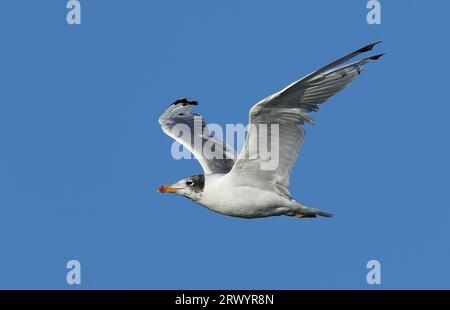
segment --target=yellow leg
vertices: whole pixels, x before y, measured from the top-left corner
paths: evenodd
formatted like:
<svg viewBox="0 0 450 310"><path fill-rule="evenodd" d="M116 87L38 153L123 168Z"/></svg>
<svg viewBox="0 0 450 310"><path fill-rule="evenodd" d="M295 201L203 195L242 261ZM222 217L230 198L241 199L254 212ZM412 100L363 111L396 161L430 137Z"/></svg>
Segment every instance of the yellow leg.
<svg viewBox="0 0 450 310"><path fill-rule="evenodd" d="M295 214L292 216L300 219L305 218L315 218L318 216L315 214L308 214L296 213L298 214Z"/></svg>

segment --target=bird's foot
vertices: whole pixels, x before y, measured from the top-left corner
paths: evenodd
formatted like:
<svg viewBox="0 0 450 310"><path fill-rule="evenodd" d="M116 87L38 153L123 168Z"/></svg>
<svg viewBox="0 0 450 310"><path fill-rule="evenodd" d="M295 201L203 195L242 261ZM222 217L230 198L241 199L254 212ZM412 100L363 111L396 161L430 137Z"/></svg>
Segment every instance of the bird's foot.
<svg viewBox="0 0 450 310"><path fill-rule="evenodd" d="M302 213L299 213L292 215L297 218L315 218L318 216L315 214L308 214Z"/></svg>

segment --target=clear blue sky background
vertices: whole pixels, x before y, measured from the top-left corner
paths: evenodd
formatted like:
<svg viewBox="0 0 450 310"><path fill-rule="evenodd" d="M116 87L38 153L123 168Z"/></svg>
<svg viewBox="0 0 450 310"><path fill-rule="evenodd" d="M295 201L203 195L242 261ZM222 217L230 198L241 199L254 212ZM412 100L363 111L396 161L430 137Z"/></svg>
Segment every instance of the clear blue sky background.
<svg viewBox="0 0 450 310"><path fill-rule="evenodd" d="M168 1L82 0L82 26L69 26L66 22L66 0L31 1L2 0L0 11L0 288L78 289L66 284L66 261L77 258L82 264L82 289L377 289L366 284L366 261L377 258L382 264L382 285L384 289L450 288L449 130L448 74L449 70L448 17L449 1L382 1L382 26L369 26L366 22L366 1L286 1ZM250 106L312 70L379 38L385 41L377 50L389 54L381 61L370 65L362 76L316 114L316 125L308 128L308 136L292 175L291 194L309 205L335 213L334 219L300 220L284 217L248 221L216 215L179 196L157 194L156 187L202 171L196 160L175 161L170 155L171 141L160 129L156 118L176 98L186 96L200 101L199 110L209 123L246 123Z"/></svg>

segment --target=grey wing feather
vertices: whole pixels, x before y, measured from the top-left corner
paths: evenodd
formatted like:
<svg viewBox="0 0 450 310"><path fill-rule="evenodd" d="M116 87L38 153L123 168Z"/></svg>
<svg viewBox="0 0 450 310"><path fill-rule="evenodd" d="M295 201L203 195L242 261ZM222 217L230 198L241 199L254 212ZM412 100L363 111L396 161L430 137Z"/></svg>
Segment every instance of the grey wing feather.
<svg viewBox="0 0 450 310"><path fill-rule="evenodd" d="M163 131L168 135L188 149L196 158L199 162L203 169L205 174L226 173L230 171L234 163L235 154L233 148L220 139L211 134L201 116L192 112L192 108L197 105L197 102L188 100L184 98L178 100L168 107L164 113L159 117L159 122Z"/></svg>
<svg viewBox="0 0 450 310"><path fill-rule="evenodd" d="M321 105L338 92L344 88L361 73L365 64L371 61L378 60L382 54L366 58L346 65L341 65L354 57L370 50L380 42L376 42L347 55L293 83L281 91L264 99L251 108L249 118L251 124L278 124L279 129L277 138L271 135L271 131L267 129L267 138L271 145L278 145L279 164L275 169L267 170L261 169L261 165L265 160L259 156L255 159L251 159L250 152L250 145L257 145L258 126L251 126L244 146L231 172L246 177L237 179L251 181L254 185L264 187L271 186L281 194L290 197L288 189L291 171L295 163L299 151L305 137L304 122L313 123L314 119L310 116L310 112L317 111Z"/></svg>

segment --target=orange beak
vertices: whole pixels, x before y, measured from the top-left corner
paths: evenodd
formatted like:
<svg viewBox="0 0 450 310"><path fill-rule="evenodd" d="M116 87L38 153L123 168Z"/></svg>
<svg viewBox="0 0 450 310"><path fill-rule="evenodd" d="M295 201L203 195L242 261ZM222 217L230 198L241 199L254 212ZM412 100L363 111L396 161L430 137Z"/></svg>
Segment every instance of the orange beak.
<svg viewBox="0 0 450 310"><path fill-rule="evenodd" d="M170 186L160 186L157 191L161 193L175 193L180 189Z"/></svg>

